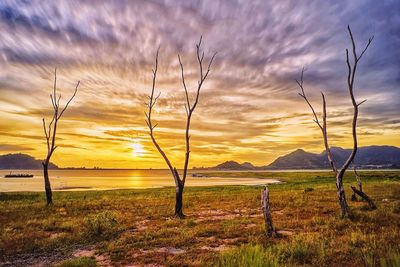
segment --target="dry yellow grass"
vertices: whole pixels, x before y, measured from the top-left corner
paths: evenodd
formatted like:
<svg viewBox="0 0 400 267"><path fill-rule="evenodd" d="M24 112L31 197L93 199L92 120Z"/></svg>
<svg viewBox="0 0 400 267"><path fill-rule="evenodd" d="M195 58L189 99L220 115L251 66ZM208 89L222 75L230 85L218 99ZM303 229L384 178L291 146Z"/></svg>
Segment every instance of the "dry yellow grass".
<svg viewBox="0 0 400 267"><path fill-rule="evenodd" d="M188 216L185 220L173 219L174 188L139 190L122 190L99 192L66 192L54 193L54 206L46 207L43 193L0 193L0 265L30 265L39 263L53 265L61 263L65 266L79 266L79 262L88 262L102 264L122 265L135 263L140 265L151 264L172 266L187 265L230 265L234 262L240 262L242 266L308 265L313 266L377 266L387 264L394 266L399 259L400 221L400 172L364 172L364 190L377 202L378 210L368 210L364 202L349 202L354 215L354 219L340 219L333 176L329 173L218 173L222 176L241 176L275 178L283 180L285 184L270 186L273 221L282 234L278 239L265 238L260 203L260 187L239 186L187 188L184 195L185 212ZM351 184L356 184L355 178L351 175L345 179L346 191L349 197Z"/></svg>

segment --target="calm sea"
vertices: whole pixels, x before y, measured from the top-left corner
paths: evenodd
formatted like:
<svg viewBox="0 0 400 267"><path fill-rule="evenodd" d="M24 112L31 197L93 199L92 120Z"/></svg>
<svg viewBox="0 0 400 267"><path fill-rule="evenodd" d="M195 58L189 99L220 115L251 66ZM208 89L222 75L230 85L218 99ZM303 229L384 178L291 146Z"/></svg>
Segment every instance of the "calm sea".
<svg viewBox="0 0 400 267"><path fill-rule="evenodd" d="M52 188L57 191L72 190L98 190L121 189L133 189L156 188L170 186L174 186L173 178L168 170L49 170ZM43 178L42 170L0 170L0 192L33 191L44 191ZM246 178L225 178L217 177L197 178L191 176L192 170L187 178L186 186L205 186L228 185L261 185L279 182L278 180L272 179ZM15 174L20 173L26 173L33 174L34 178L5 178L3 177L11 172Z"/></svg>

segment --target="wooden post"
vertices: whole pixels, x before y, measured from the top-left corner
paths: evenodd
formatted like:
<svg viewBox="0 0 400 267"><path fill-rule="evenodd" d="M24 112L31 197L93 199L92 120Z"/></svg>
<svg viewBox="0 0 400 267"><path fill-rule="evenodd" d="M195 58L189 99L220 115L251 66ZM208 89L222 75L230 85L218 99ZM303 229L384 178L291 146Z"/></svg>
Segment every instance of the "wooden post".
<svg viewBox="0 0 400 267"><path fill-rule="evenodd" d="M264 217L265 224L266 230L266 235L270 237L275 237L277 234L275 229L273 226L272 222L272 218L270 210L269 201L269 191L267 186L262 190L261 195L261 201Z"/></svg>

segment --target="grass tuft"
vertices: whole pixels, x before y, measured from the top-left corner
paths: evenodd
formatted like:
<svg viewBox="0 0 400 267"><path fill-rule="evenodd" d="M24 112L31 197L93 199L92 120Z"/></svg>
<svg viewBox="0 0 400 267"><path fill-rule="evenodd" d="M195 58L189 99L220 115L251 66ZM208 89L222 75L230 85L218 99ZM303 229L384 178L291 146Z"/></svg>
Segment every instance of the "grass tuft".
<svg viewBox="0 0 400 267"><path fill-rule="evenodd" d="M228 250L222 253L219 259L219 266L224 267L224 266L228 267L275 267L279 266L277 259L271 254L269 250L266 249L259 245L242 245L240 247Z"/></svg>
<svg viewBox="0 0 400 267"><path fill-rule="evenodd" d="M94 267L98 266L95 258L93 257L78 257L80 258L69 259L64 261L57 265L55 266L60 267Z"/></svg>

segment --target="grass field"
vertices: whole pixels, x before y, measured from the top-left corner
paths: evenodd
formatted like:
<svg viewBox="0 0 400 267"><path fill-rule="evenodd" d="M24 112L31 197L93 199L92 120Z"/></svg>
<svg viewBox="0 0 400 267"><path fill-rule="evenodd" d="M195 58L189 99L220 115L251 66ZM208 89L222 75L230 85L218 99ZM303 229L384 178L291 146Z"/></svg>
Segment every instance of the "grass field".
<svg viewBox="0 0 400 267"><path fill-rule="evenodd" d="M272 239L265 236L260 200L261 187L249 186L231 186L186 188L184 194L184 208L187 218L183 220L173 218L174 188L89 192L54 192L54 205L46 208L44 193L0 193L0 265L9 266L52 265L67 266L125 265L178 266L184 265L209 266L400 266L400 172L360 172L364 180L364 191L372 197L378 206L378 210L369 210L366 203L361 201L350 201L351 190L349 185L356 185L356 180L351 173L344 179L348 201L355 216L351 219L340 219L334 181L330 172L312 173L275 173L227 172L208 174L219 176L239 176L277 178L286 183L269 186L274 226L280 230L280 237Z"/></svg>

